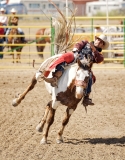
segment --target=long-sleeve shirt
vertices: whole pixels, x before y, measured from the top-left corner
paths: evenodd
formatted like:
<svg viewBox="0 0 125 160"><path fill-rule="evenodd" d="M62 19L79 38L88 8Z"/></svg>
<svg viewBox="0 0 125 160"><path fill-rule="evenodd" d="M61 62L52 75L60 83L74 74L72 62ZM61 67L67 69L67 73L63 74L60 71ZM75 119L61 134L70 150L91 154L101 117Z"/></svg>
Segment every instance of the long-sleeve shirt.
<svg viewBox="0 0 125 160"><path fill-rule="evenodd" d="M91 52L94 58L93 61L93 63L99 63L103 61L104 59L103 54L100 53L101 49L101 48L94 47L96 48L96 51L92 52L91 48L88 49L91 51ZM89 45L89 42L87 41L82 41L80 42L75 44L74 47L75 49L76 47L79 52L80 55L81 53L81 57L83 53L81 52L84 48L85 50L88 48L85 48L88 43Z"/></svg>
<svg viewBox="0 0 125 160"><path fill-rule="evenodd" d="M0 21L3 25L7 25L7 18L8 20L7 16L3 15L0 15Z"/></svg>
<svg viewBox="0 0 125 160"><path fill-rule="evenodd" d="M4 28L0 28L0 40L1 39L4 37L1 37L1 35L4 35Z"/></svg>

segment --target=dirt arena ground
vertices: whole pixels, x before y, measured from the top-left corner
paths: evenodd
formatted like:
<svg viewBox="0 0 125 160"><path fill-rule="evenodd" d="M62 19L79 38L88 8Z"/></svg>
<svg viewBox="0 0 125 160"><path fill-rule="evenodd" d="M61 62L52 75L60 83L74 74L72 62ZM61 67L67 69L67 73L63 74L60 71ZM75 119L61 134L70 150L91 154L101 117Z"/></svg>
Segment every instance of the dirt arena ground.
<svg viewBox="0 0 125 160"><path fill-rule="evenodd" d="M56 139L57 133L61 125L61 121L66 108L65 106L61 106L57 109L54 123L50 129L48 140L48 144L44 145L40 145L40 141L42 138L42 133L38 133L35 129L37 125L43 116L45 107L50 98L46 90L43 82L37 84L33 90L29 93L19 106L15 107L11 105L13 99L16 93L22 92L30 82L35 72L32 66L32 60L39 57L38 56L30 54L20 56L22 61L20 64L14 63L13 65L10 59L10 55L4 54L4 59L0 60L0 108L0 160L70 160L125 160L125 69L93 69L97 79L96 84L93 85L93 90L91 96L95 105L87 107L87 114L80 102L76 110L73 114L63 134L64 143L60 144L56 144ZM23 51L36 52L35 48L24 47ZM38 28L34 28L34 30L24 30L27 35L30 31L33 35ZM39 65L36 60L35 67L38 69ZM108 64L104 64L106 68ZM1 69L3 65L5 69ZM27 62L24 60L27 58ZM6 69L6 65L9 69Z"/></svg>
<svg viewBox="0 0 125 160"><path fill-rule="evenodd" d="M93 91L91 95L92 99L95 104L94 106L89 106L86 113L84 108L80 102L75 112L74 112L72 116L69 123L65 129L63 136L64 138L64 143L60 144L56 144L56 139L57 133L61 125L61 121L65 110L65 106L60 106L57 110L54 123L50 129L48 140L48 144L44 145L40 145L40 141L42 138L42 133L38 133L35 128L43 116L45 107L50 98L46 90L43 82L37 84L34 89L29 93L19 106L13 107L11 104L15 94L23 91L27 86L30 82L35 72L35 69L29 69L25 70L0 70L0 78L1 76L0 85L0 145L0 160L60 160L125 160L125 69L93 69L95 74L97 78L96 84L93 85Z"/></svg>

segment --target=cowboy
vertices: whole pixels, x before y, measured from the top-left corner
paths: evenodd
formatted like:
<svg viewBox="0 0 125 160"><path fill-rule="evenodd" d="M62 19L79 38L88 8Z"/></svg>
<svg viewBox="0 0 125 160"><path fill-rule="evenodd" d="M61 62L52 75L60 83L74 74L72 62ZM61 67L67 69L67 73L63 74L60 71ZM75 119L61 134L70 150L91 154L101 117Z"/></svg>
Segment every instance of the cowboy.
<svg viewBox="0 0 125 160"><path fill-rule="evenodd" d="M12 13L12 14L11 18L10 16L8 22L8 26L18 26L19 17L17 15L16 17L16 12L17 12L13 7L10 12ZM24 35L24 33L21 28L18 28L18 30L19 34ZM25 39L25 37L21 37L23 43L27 43ZM9 35L11 28L9 28L6 33L6 35ZM8 40L7 39L7 41L8 41Z"/></svg>
<svg viewBox="0 0 125 160"><path fill-rule="evenodd" d="M3 26L7 26L7 22L8 18L5 14L5 9L3 8L1 8L0 11L1 12L0 17L0 22ZM4 28L4 35L6 32L6 28Z"/></svg>
<svg viewBox="0 0 125 160"><path fill-rule="evenodd" d="M109 41L108 43L107 38L104 34L102 34L98 37L99 36L95 36L95 40L89 43L88 41L82 41L74 45L73 52L69 52L61 55L53 64L49 66L49 70L53 70L51 69L55 68L55 72L53 73L53 77L51 78L46 78L45 80L43 76L43 79L47 82L52 84L50 85L54 87L58 85L57 84L58 80L62 75L63 74L65 65L76 61L77 57L78 58L81 60L86 56L84 55L90 54L92 56L93 62L94 63L98 63L102 62L104 58L103 55L104 54L101 54L102 49L107 49L109 45ZM94 104L90 98L89 98L91 91L92 84L95 82L95 77L92 72L91 70L90 72L90 76L88 86L86 91L86 95L84 99L83 103L85 106L90 105L94 105Z"/></svg>

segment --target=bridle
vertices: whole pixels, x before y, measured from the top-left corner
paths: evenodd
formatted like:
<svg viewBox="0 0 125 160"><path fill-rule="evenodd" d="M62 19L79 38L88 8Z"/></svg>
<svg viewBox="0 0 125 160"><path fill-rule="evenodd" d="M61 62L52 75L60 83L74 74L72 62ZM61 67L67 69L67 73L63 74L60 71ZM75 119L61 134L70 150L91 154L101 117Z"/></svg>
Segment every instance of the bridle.
<svg viewBox="0 0 125 160"><path fill-rule="evenodd" d="M84 79L84 81L80 80L76 80L75 78L75 84L73 84L77 87L81 87L86 88L88 84L87 81L86 83Z"/></svg>
<svg viewBox="0 0 125 160"><path fill-rule="evenodd" d="M18 30L15 28L11 28L13 29L9 32L12 33L12 38L11 36L12 42L13 44L14 42L15 41L19 39L19 37L15 37L16 34L17 35L18 34ZM9 35L11 35L10 33ZM13 36L13 35L14 35L14 36Z"/></svg>
<svg viewBox="0 0 125 160"><path fill-rule="evenodd" d="M88 82L89 77L85 77L85 79L83 80L76 80L75 78L74 86L78 87L87 88ZM78 67L76 73L79 69L79 67Z"/></svg>

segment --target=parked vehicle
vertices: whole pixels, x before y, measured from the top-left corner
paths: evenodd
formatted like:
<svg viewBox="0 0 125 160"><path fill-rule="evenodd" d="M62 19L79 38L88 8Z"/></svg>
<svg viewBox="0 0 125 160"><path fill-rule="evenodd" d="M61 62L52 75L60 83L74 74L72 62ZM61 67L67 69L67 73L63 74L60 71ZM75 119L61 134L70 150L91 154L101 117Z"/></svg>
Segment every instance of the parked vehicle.
<svg viewBox="0 0 125 160"><path fill-rule="evenodd" d="M24 4L22 3L14 3L12 4L8 4L3 8L6 10L6 14L10 14L11 9L14 8L16 9L18 15L19 14L27 14L27 10Z"/></svg>
<svg viewBox="0 0 125 160"><path fill-rule="evenodd" d="M2 8L6 7L6 3L7 5L6 0L0 0L0 8Z"/></svg>

